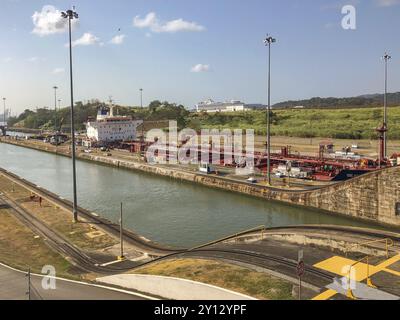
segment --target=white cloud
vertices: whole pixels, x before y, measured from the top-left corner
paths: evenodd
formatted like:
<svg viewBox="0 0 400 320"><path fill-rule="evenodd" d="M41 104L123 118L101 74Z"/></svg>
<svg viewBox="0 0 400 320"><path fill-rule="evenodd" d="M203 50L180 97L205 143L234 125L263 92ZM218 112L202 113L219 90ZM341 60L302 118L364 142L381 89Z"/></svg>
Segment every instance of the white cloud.
<svg viewBox="0 0 400 320"><path fill-rule="evenodd" d="M118 35L113 38L111 38L113 39L109 42L116 45L119 45L123 43L125 38L126 38L126 35L122 34L123 35Z"/></svg>
<svg viewBox="0 0 400 320"><path fill-rule="evenodd" d="M65 69L63 68L56 68L51 72L54 74L60 74L65 72Z"/></svg>
<svg viewBox="0 0 400 320"><path fill-rule="evenodd" d="M27 59L27 61L32 62L36 62L40 59L37 57L31 57Z"/></svg>
<svg viewBox="0 0 400 320"><path fill-rule="evenodd" d="M12 57L7 57L3 59L4 64L5 63L8 63L14 60L13 59Z"/></svg>
<svg viewBox="0 0 400 320"><path fill-rule="evenodd" d="M136 16L133 21L133 25L138 28L153 28L156 26L158 26L158 20L155 13L153 12L149 12L144 19L141 19L140 16Z"/></svg>
<svg viewBox="0 0 400 320"><path fill-rule="evenodd" d="M86 33L84 33L82 37L72 42L72 45L73 47L78 46L86 46L98 44L100 45L104 43L100 42L100 38L96 37L96 36L89 32ZM68 44L65 45L68 47Z"/></svg>
<svg viewBox="0 0 400 320"><path fill-rule="evenodd" d="M190 32L197 32L204 31L205 27L200 25L195 22L191 22L183 20L182 18L165 22L160 22L155 12L149 12L144 19L139 17L141 16L136 16L133 20L134 27L143 29L147 28L151 30L152 32L157 33L173 33L185 31Z"/></svg>
<svg viewBox="0 0 400 320"><path fill-rule="evenodd" d="M400 4L400 0L375 0L378 6L383 7L390 7L395 5Z"/></svg>
<svg viewBox="0 0 400 320"><path fill-rule="evenodd" d="M32 20L35 28L31 32L40 36L44 36L66 32L68 24L68 20L61 17L61 12L53 6L48 5L44 6L40 12L36 11L34 13L32 16ZM75 19L71 21L73 26L77 24L77 20Z"/></svg>
<svg viewBox="0 0 400 320"><path fill-rule="evenodd" d="M198 73L204 72L208 72L210 70L210 66L205 64L198 64L196 65L191 68L191 72Z"/></svg>

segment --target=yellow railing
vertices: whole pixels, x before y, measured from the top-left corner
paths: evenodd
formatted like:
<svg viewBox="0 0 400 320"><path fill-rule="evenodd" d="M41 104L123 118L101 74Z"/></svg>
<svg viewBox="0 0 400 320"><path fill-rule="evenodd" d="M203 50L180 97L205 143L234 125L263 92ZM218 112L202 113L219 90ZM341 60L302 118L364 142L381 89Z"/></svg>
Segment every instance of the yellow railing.
<svg viewBox="0 0 400 320"><path fill-rule="evenodd" d="M386 239L381 239L364 242L353 244L353 245L346 249L346 256L349 254L347 253L353 249L353 248L361 246L368 246L372 244L381 243L385 243L386 257L389 258L389 248L393 247L394 245L394 241L390 238L384 238Z"/></svg>
<svg viewBox="0 0 400 320"><path fill-rule="evenodd" d="M377 288L372 282L370 276L370 271L369 256L367 256L361 259L362 260L357 261L351 265L350 266L348 274L348 283L347 294L346 294L349 299L351 299L355 300L356 298L353 293L352 286L351 287L352 280L353 280L355 283L356 279L352 279L352 269L358 264L363 262L366 261L367 269L366 281L368 286L372 288Z"/></svg>

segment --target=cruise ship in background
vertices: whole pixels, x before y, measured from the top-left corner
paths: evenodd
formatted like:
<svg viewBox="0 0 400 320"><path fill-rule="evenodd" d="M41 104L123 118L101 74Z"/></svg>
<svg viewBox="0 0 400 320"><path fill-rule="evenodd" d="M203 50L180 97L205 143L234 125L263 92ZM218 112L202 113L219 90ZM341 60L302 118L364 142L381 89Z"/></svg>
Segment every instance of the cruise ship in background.
<svg viewBox="0 0 400 320"><path fill-rule="evenodd" d="M195 105L195 110L198 112L216 113L217 112L240 112L266 108L266 106L259 104L246 104L238 100L233 100L221 102L216 102L210 98L206 100Z"/></svg>

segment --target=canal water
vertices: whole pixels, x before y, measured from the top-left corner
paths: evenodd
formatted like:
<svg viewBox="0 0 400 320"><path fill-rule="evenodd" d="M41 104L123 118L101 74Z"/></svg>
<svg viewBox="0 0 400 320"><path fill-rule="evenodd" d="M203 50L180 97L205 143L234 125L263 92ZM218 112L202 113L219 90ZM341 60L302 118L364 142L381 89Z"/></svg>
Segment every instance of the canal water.
<svg viewBox="0 0 400 320"><path fill-rule="evenodd" d="M174 246L186 247L204 243L246 229L261 225L272 227L302 224L333 224L357 226L372 226L367 224L342 217L335 216L305 208L300 208L241 195L165 178L77 160L78 200L80 206L93 211L115 222L118 222L120 201L124 203L124 219L125 227L157 242ZM71 180L71 162L69 158L11 145L0 143L0 166L65 198L72 199Z"/></svg>

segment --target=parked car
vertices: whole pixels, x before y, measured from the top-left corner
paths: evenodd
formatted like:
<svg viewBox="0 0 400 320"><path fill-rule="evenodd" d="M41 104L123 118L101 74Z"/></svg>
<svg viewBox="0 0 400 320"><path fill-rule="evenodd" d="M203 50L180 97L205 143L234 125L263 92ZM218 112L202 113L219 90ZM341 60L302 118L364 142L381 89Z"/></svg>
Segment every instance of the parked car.
<svg viewBox="0 0 400 320"><path fill-rule="evenodd" d="M246 181L250 183L257 183L258 182L256 178L252 177L249 177Z"/></svg>
<svg viewBox="0 0 400 320"><path fill-rule="evenodd" d="M207 163L203 163L199 165L199 172L205 173L208 174L216 173L215 169L209 164Z"/></svg>
<svg viewBox="0 0 400 320"><path fill-rule="evenodd" d="M276 172L275 175L275 177L279 178L283 178L286 176L281 172Z"/></svg>

